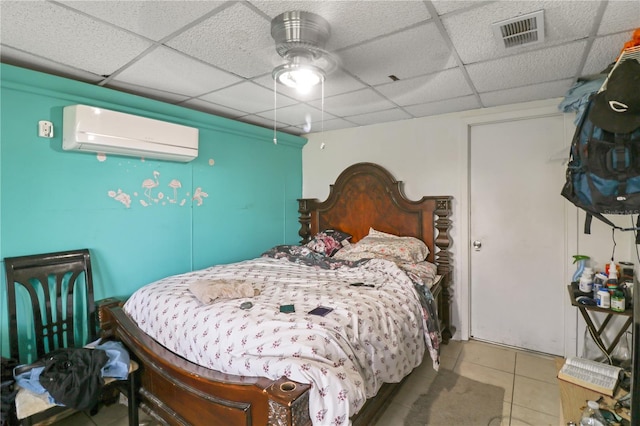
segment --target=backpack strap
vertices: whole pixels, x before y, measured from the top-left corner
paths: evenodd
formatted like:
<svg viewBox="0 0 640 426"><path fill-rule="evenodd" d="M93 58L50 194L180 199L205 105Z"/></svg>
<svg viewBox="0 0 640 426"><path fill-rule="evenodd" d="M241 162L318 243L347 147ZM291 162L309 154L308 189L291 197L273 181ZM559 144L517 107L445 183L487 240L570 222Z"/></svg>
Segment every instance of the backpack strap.
<svg viewBox="0 0 640 426"><path fill-rule="evenodd" d="M587 212L585 217L584 232L586 234L590 234L591 224L593 217L595 217L615 229L621 230L622 231L637 231L640 230L640 215L638 215L636 222L635 227L627 228L623 228L615 225L609 220L600 213L593 213ZM640 233L636 232L635 237L635 242L637 245L640 244Z"/></svg>
<svg viewBox="0 0 640 426"><path fill-rule="evenodd" d="M614 136L614 147L610 153L611 156L609 160L609 164L612 172L616 174L616 180L619 182L618 187L618 196L625 197L627 190L627 181L629 177L628 172L630 165L629 151L627 147L627 143L630 139L626 135L615 133Z"/></svg>

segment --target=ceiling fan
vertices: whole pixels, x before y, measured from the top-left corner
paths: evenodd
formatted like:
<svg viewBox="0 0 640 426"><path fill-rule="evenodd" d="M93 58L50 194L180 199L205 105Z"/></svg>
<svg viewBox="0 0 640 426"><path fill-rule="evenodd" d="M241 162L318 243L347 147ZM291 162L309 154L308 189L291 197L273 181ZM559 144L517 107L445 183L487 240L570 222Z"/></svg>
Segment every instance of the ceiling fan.
<svg viewBox="0 0 640 426"><path fill-rule="evenodd" d="M315 86L325 81L326 76L332 72L337 66L337 59L324 48L331 34L331 29L329 23L319 15L310 12L300 11L289 11L280 14L271 20L271 35L275 42L276 51L285 62L273 69L272 75L275 81L289 87L295 88L300 93L307 93Z"/></svg>

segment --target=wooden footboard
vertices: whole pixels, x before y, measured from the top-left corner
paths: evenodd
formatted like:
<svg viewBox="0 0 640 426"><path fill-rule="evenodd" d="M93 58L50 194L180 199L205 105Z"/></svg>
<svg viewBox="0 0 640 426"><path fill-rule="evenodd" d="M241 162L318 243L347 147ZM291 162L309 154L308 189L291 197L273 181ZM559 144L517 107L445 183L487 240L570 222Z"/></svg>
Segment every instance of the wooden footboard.
<svg viewBox="0 0 640 426"><path fill-rule="evenodd" d="M240 425L255 426L259 425L306 426L312 424L309 417L308 402L310 385L293 382L285 378L274 380L262 378L228 375L196 365L173 353L142 332L120 307L114 305L101 314L101 318L112 327L107 333L121 341L128 347L141 366L139 373L141 377L140 400L141 408L159 420L171 425Z"/></svg>
<svg viewBox="0 0 640 426"><path fill-rule="evenodd" d="M139 364L140 386L138 400L140 408L155 419L167 425L282 426L311 426L308 407L310 385L293 382L283 377L277 380L263 378L228 375L196 365L173 353L142 332L121 308L122 303L115 299L109 299L98 306L100 327L104 338L113 338L122 341ZM403 382L383 384L376 397L368 400L358 413L351 418L353 426L370 426L375 424L407 378ZM434 294L440 294L439 285L434 290Z"/></svg>

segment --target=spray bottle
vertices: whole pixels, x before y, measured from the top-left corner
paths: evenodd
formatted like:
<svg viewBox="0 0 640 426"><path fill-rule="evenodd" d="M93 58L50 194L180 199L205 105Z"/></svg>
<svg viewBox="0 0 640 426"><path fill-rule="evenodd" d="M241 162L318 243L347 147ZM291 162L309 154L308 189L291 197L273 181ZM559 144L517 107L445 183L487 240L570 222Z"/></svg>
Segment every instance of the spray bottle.
<svg viewBox="0 0 640 426"><path fill-rule="evenodd" d="M580 278L584 270L586 263L586 261L590 259L590 257L585 255L574 255L573 258L574 258L574 262L572 263L576 263L578 264L577 269L572 278L572 282L577 282Z"/></svg>

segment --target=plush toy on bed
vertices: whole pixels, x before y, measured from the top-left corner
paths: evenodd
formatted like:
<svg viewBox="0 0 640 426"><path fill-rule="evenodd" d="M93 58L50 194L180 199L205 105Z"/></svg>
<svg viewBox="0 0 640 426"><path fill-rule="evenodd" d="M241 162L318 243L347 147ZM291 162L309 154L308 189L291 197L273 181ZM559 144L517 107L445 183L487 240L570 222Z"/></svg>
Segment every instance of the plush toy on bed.
<svg viewBox="0 0 640 426"><path fill-rule="evenodd" d="M230 299L252 297L260 294L260 289L254 289L250 282L244 280L222 279L213 279L209 280L198 280L189 284L189 289L203 304L210 304L214 302L218 299Z"/></svg>

